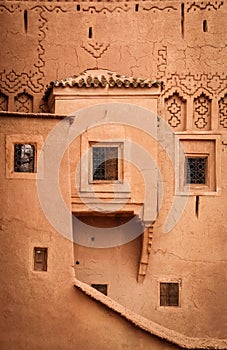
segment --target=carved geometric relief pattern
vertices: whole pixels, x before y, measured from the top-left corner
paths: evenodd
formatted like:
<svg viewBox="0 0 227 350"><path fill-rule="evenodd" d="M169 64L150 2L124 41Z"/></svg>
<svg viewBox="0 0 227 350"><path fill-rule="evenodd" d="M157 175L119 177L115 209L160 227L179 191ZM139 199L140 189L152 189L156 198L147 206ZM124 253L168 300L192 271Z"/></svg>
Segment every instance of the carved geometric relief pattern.
<svg viewBox="0 0 227 350"><path fill-rule="evenodd" d="M172 6L162 6L152 5L148 4L148 6L143 6L143 10L148 11L153 11L151 12L156 13L158 11L162 11L166 10L168 12L171 10L177 11L177 8Z"/></svg>
<svg viewBox="0 0 227 350"><path fill-rule="evenodd" d="M8 97L2 93L0 91L0 110L3 111L7 111L8 109Z"/></svg>
<svg viewBox="0 0 227 350"><path fill-rule="evenodd" d="M158 54L157 71L157 76L158 78L162 78L165 74L165 73L167 66L167 46L165 46L163 45L162 47L158 49Z"/></svg>
<svg viewBox="0 0 227 350"><path fill-rule="evenodd" d="M165 89L163 92L166 96L168 92L174 88L181 89L182 93L190 96L195 95L202 88L208 92L216 97L220 94L226 89L227 80L225 72L219 75L217 74L190 74L192 73L186 74L183 73L179 75L175 74L167 74L165 81Z"/></svg>
<svg viewBox="0 0 227 350"><path fill-rule="evenodd" d="M203 93L199 96L200 97L194 99L194 116L193 114L194 120L194 128L197 129L210 130L211 124L211 102L207 96Z"/></svg>
<svg viewBox="0 0 227 350"><path fill-rule="evenodd" d="M217 11L224 3L224 1L207 1L199 2L195 1L191 3L187 10L187 12L199 10L199 11L204 10L208 10L208 11L212 10L216 10Z"/></svg>
<svg viewBox="0 0 227 350"><path fill-rule="evenodd" d="M4 70L0 72L0 84L2 91L11 93L20 92L23 87L26 86L28 90L35 93L40 92L44 89L44 85L41 81L44 75L44 74L41 70L44 65L38 68L34 65L36 67L26 72L17 72L13 69L9 70ZM12 5L6 4L8 5L0 5L0 12L7 12L12 14L12 17L14 12L20 13L22 11L21 4ZM40 50L38 46L37 50L39 55ZM39 56L37 61L39 64Z"/></svg>
<svg viewBox="0 0 227 350"><path fill-rule="evenodd" d="M130 10L127 3L123 4L124 3L119 4L116 6L114 2L110 3L105 3L105 5L102 3L100 3L92 4L92 6L88 6L86 3L80 5L79 10L81 10L81 8L84 12L95 13L102 13L104 14L116 12L118 13L122 12L126 12Z"/></svg>
<svg viewBox="0 0 227 350"><path fill-rule="evenodd" d="M174 128L175 131L180 131L185 130L186 124L186 101L185 101L176 93L175 92L172 96L165 100L165 109L167 116L169 125Z"/></svg>
<svg viewBox="0 0 227 350"><path fill-rule="evenodd" d="M82 48L94 58L96 59L101 57L104 53L109 48L110 44L102 43L100 43L92 41L92 42L85 43L80 47Z"/></svg>
<svg viewBox="0 0 227 350"><path fill-rule="evenodd" d="M31 10L36 12L39 16L38 23L38 28L39 32L38 36L37 55L37 59L32 69L27 72L17 72L13 69L6 71L7 70L0 71L0 87L3 92L8 93L17 93L21 91L25 85L30 93L38 93L44 91L44 85L43 81L44 75L44 69L45 61L44 63L45 50L43 42L45 40L48 29L47 25L48 21L46 17L46 13L50 12L54 12L58 13L67 11L63 5L59 6L50 4L43 5L37 4L39 5L32 6ZM0 5L0 12L6 11L12 13L16 11L21 12L20 4L11 5L7 4L8 5Z"/></svg>
<svg viewBox="0 0 227 350"><path fill-rule="evenodd" d="M224 128L227 128L227 94L221 99L220 100L218 104L219 104L219 116L220 126Z"/></svg>
<svg viewBox="0 0 227 350"><path fill-rule="evenodd" d="M104 13L102 14L117 12L117 13L126 12L131 10L135 8L133 2L132 5L128 3L118 2L116 7L115 2L106 2L102 1L101 3L96 3L91 6L89 4L89 6L85 3L79 5L78 11L82 10L83 12L96 13ZM160 6L148 4L144 6L140 6L140 10L147 11L151 11L155 13L162 11L170 12L171 11L177 11L177 8L172 6L158 5Z"/></svg>
<svg viewBox="0 0 227 350"><path fill-rule="evenodd" d="M1 72L0 73L0 81L1 89L5 91L6 92L13 93L18 91L24 87L22 86L26 86L31 92L37 93L43 90L44 86L44 85L40 83L40 81L43 77L43 73L36 71L31 72L27 73L17 73L13 70L6 72L5 70Z"/></svg>
<svg viewBox="0 0 227 350"><path fill-rule="evenodd" d="M15 98L15 111L18 112L31 113L33 110L33 97L28 94L25 91L24 93L18 94Z"/></svg>

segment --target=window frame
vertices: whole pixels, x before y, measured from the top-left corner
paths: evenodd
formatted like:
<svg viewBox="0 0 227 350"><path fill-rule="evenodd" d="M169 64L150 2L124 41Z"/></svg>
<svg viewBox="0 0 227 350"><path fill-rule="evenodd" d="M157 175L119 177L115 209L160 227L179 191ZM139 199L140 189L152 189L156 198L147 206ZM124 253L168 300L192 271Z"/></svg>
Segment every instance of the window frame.
<svg viewBox="0 0 227 350"><path fill-rule="evenodd" d="M161 307L179 307L180 302L179 297L179 282L159 282L159 296L160 294L159 305ZM174 299L178 300L177 301L177 303L170 303L171 296L170 293L170 288L168 288L168 289L164 296L163 296L162 289L162 285L166 285L169 287L170 285L174 285L177 286L177 295L174 295ZM166 297L165 298L165 303L162 303L162 297ZM170 302L167 302L168 301Z"/></svg>
<svg viewBox="0 0 227 350"><path fill-rule="evenodd" d="M201 190L202 188L203 187L205 188L203 189L208 189L210 185L210 171L209 173L210 165L210 154L208 153L200 153L202 154L194 153L187 153L186 155L185 153L184 176L184 184L185 186L189 186L192 188L196 188L200 187ZM195 183L187 182L187 169L188 171L187 164L187 158L192 158L197 159L202 158L206 159L205 179L205 183Z"/></svg>
<svg viewBox="0 0 227 350"><path fill-rule="evenodd" d="M43 144L43 139L41 135L36 135L16 134L14 135L6 135L6 150L5 154L6 160L5 159L6 169L6 178L11 179L36 179L37 175L37 171L38 161L39 157L40 157ZM26 144L34 146L34 172L18 172L14 170L14 148L16 144L22 144L22 145ZM39 178L43 178L43 166L41 166L41 173L39 173ZM43 161L44 160L40 159L41 165L43 165Z"/></svg>
<svg viewBox="0 0 227 350"><path fill-rule="evenodd" d="M80 160L78 166L76 170L76 187L81 199L87 203L95 203L101 198L110 198L114 197L116 200L121 202L124 197L124 200L131 198L131 194L130 189L128 185L124 180L124 173L125 169L124 158L124 144L125 140L121 138L111 139L109 140L103 139L98 135L88 135L87 133L83 133L80 137ZM117 145L119 147L118 158L119 156L118 173L118 180L110 181L93 181L92 172L92 157L91 146L99 144L103 146L104 145L113 146Z"/></svg>
<svg viewBox="0 0 227 350"><path fill-rule="evenodd" d="M182 304L181 296L182 292L182 279L180 278L172 278L164 277L159 279L158 279L157 283L158 283L157 287L158 291L158 307L156 307L160 310L169 310L167 309L174 310L181 310ZM170 284L174 283L178 284L178 305L161 305L161 283L170 283Z"/></svg>
<svg viewBox="0 0 227 350"><path fill-rule="evenodd" d="M47 272L48 270L48 247L43 247L35 246L33 250L33 271L38 272ZM42 254L43 256L43 261L40 262L36 260L37 254ZM42 267L44 268L41 268Z"/></svg>
<svg viewBox="0 0 227 350"><path fill-rule="evenodd" d="M89 166L88 164L89 172L89 184L122 184L123 182L123 142L100 142L90 141L89 144ZM101 148L109 148L113 147L118 149L118 165L117 169L118 173L118 179L114 180L110 180L100 179L102 180L93 179L93 150L94 146L96 148L100 147Z"/></svg>
<svg viewBox="0 0 227 350"><path fill-rule="evenodd" d="M31 143L14 143L14 172L23 173L34 173L36 169L36 163L37 165L36 158L36 145ZM30 146L31 147L30 150L32 150L32 158L31 156L32 162L32 171L25 171L21 170L22 165L23 166L23 158L25 158L21 153L20 161L22 161L22 164L18 165L16 163L16 146L20 146L18 150L20 149L20 152L25 152L26 146ZM28 158L30 164L30 155L28 155ZM27 162L24 163L25 165ZM18 168L18 170L15 169Z"/></svg>
<svg viewBox="0 0 227 350"><path fill-rule="evenodd" d="M175 183L175 191L176 195L187 195L191 196L198 195L219 196L221 189L220 185L221 165L220 167L221 161L220 160L221 155L220 146L221 144L220 135L211 135L203 133L190 134L184 133L177 133L177 136L175 146L175 176L176 174ZM208 157L207 161L207 165L206 184L194 184L186 183L185 165L186 157Z"/></svg>

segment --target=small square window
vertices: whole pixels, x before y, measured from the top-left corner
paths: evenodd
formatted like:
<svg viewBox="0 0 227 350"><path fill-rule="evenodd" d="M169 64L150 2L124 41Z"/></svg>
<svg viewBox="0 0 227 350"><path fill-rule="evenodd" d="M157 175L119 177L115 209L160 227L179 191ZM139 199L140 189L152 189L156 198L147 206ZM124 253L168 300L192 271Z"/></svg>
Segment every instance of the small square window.
<svg viewBox="0 0 227 350"><path fill-rule="evenodd" d="M91 284L92 287L102 293L102 294L107 295L107 284Z"/></svg>
<svg viewBox="0 0 227 350"><path fill-rule="evenodd" d="M202 157L186 157L186 183L189 184L200 184L205 185L207 181L206 176L207 178L207 162L208 158L209 157L206 156Z"/></svg>
<svg viewBox="0 0 227 350"><path fill-rule="evenodd" d="M6 135L5 155L6 159L6 178L19 179L29 179L29 180L37 178L37 174L38 158L39 160L39 172L38 177L43 179L43 157L40 157L43 143L43 139L41 135L23 134L14 134L12 135Z"/></svg>
<svg viewBox="0 0 227 350"><path fill-rule="evenodd" d="M166 283L167 282L161 282L160 285L160 306L174 306L178 307L179 305L179 283L174 282L170 282Z"/></svg>
<svg viewBox="0 0 227 350"><path fill-rule="evenodd" d="M93 177L93 181L98 180L105 180L109 181L118 180L118 147L94 147L96 146L92 147L92 157Z"/></svg>
<svg viewBox="0 0 227 350"><path fill-rule="evenodd" d="M176 174L176 185L178 186L177 191L179 190L179 195L185 195L186 192L189 195L218 195L220 187L220 143L221 145L219 134L218 136L200 135L181 135L178 141L176 141L176 160L175 167L177 171Z"/></svg>
<svg viewBox="0 0 227 350"><path fill-rule="evenodd" d="M34 270L37 271L47 271L47 248L34 247Z"/></svg>
<svg viewBox="0 0 227 350"><path fill-rule="evenodd" d="M33 173L34 171L35 165L34 167L35 161L35 146L31 144L14 144L14 172L20 172Z"/></svg>

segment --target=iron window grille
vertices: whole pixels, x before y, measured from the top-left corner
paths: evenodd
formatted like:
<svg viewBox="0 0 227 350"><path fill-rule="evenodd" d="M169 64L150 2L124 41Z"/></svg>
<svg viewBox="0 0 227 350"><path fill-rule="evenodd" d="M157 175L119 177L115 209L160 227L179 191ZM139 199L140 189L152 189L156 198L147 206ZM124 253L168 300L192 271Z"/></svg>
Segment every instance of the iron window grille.
<svg viewBox="0 0 227 350"><path fill-rule="evenodd" d="M202 184L202 185L206 184L207 168L207 163L208 157L206 156L202 156L204 157L186 157L186 183L189 184Z"/></svg>
<svg viewBox="0 0 227 350"><path fill-rule="evenodd" d="M179 283L175 282L161 282L160 285L160 306L173 306L178 307L179 305Z"/></svg>
<svg viewBox="0 0 227 350"><path fill-rule="evenodd" d="M24 172L33 173L35 168L35 146L31 144L14 144L14 172Z"/></svg>
<svg viewBox="0 0 227 350"><path fill-rule="evenodd" d="M92 147L92 155L93 177L93 181L98 180L105 180L109 181L118 180L118 147Z"/></svg>

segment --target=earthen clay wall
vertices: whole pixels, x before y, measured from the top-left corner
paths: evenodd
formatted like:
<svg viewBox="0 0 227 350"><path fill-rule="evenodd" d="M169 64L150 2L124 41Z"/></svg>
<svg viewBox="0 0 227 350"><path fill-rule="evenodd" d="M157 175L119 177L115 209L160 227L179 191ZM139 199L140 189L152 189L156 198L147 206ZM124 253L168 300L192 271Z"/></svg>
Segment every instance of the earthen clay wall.
<svg viewBox="0 0 227 350"><path fill-rule="evenodd" d="M140 2L69 2L2 1L0 6L1 14L1 60L0 64L1 92L9 97L8 110L15 111L45 111L45 105L41 102L46 84L53 80L60 79L77 74L88 68L105 68L121 74L161 79L165 82L165 93L178 86L184 98L193 95L202 85L208 94L221 97L226 84L225 76L226 54L225 36L226 30L226 5L224 1L194 2L164 1ZM25 92L28 94L27 99L17 95ZM7 110L4 102L2 108Z"/></svg>
<svg viewBox="0 0 227 350"><path fill-rule="evenodd" d="M120 2L90 2L2 1L0 5L1 39L0 72L0 109L5 111L25 113L24 117L11 114L1 114L1 245L1 328L0 349L122 349L166 349L172 346L134 327L113 312L89 298L73 287L74 276L86 283L107 283L109 287L109 296L123 306L146 318L189 337L212 339L226 339L226 263L227 145L226 34L226 5L225 1L187 2L166 1ZM154 225L152 245L146 275L142 284L137 283L142 241L141 237L119 247L104 249L94 249L77 245L60 235L49 223L40 206L35 179L7 177L7 135L32 135L41 137L44 141L50 132L61 120L50 116L25 115L28 113L49 112L48 105L43 99L46 84L53 80L65 78L94 67L108 69L121 74L163 80L163 89L158 101L158 113L185 143L186 149L188 140L195 142L195 149L199 152L203 141L215 142L214 177L209 193L190 193L182 217L169 233L163 234L163 227L173 202L175 187L171 162L161 147L158 153L158 163L165 192L158 216ZM159 281L180 281L180 308L160 308L159 303ZM71 207L72 181L71 155L66 152L61 163L60 185L67 207ZM48 272L36 272L33 267L33 248L38 247L48 247ZM135 187L133 196L140 198L140 190ZM159 139L166 136L160 128ZM140 182L139 174L131 181Z"/></svg>

